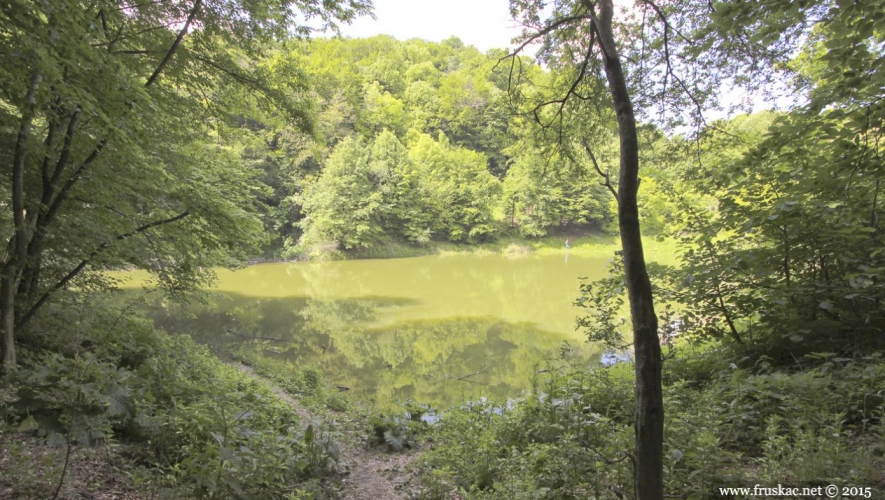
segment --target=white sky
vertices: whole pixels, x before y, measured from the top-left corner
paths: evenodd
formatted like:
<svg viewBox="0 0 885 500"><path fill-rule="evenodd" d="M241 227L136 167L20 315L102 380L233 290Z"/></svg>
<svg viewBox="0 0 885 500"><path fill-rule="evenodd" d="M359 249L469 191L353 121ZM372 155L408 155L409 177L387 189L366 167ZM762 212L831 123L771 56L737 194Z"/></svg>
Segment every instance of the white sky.
<svg viewBox="0 0 885 500"><path fill-rule="evenodd" d="M380 34L386 34L403 41L413 38L418 38L438 42L455 35L467 45L473 45L483 52L493 48L510 48L510 40L520 34L521 30L510 17L509 0L373 0L376 20L366 17L359 18L350 25L340 25L342 35L354 38L368 37Z"/></svg>

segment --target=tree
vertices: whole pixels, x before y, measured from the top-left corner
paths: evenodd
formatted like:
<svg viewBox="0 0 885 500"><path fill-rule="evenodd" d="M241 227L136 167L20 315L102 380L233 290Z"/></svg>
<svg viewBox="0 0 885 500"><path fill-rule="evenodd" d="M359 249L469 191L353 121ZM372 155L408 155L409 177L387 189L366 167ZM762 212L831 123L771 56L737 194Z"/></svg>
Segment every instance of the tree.
<svg viewBox="0 0 885 500"><path fill-rule="evenodd" d="M357 128L364 136L373 137L386 129L392 130L402 134L405 123L405 113L403 103L388 92L382 92L381 86L376 80L365 86L364 95L364 108L361 119L357 124Z"/></svg>
<svg viewBox="0 0 885 500"><path fill-rule="evenodd" d="M319 179L308 187L299 203L307 215L300 223L304 233L299 243L303 248L334 243L336 247L345 250L370 248L386 237L390 239L395 228L402 228L407 233L410 225L397 217L424 212L413 205L417 186L407 175L410 168L406 150L391 131L384 130L374 142L368 145L356 139L349 138L339 143L329 158Z"/></svg>
<svg viewBox="0 0 885 500"><path fill-rule="evenodd" d="M786 113L758 113L708 125L699 137L697 150L690 161L688 191L715 194L716 203L694 207L685 196L680 201L684 218L676 229L685 244L681 267L668 286L685 306L685 330L700 338L723 337L747 353L763 352L777 362L791 363L808 352L865 352L883 342L882 319L880 190L882 183L881 139L883 71L883 34L876 22L885 19L885 2L845 2L820 0L801 4L718 2L706 9L710 20L696 30L697 49L711 66L725 67L734 80L758 87L781 76L780 87L807 101Z"/></svg>
<svg viewBox="0 0 885 500"><path fill-rule="evenodd" d="M561 71L561 95L540 101L518 90L512 94L517 105L528 106L528 112L545 131L552 131L557 144L565 150L571 148L569 142L579 130L586 155L617 201L623 264L633 329L637 405L635 421L635 491L640 500L663 499L663 435L662 360L651 286L643 254L637 198L639 185L639 141L634 101L636 95L645 109L655 96L662 106L680 95L667 85L671 77L685 90L685 84L672 69L669 36L672 28L664 11L650 0L640 1L624 22L614 23L615 10L612 0L563 2L554 4L550 17L542 21L545 3L533 0L513 0L510 11L519 15L526 28L521 45L510 55L511 81L520 84L523 61L517 57L524 48L535 41L542 41L538 59ZM618 179L615 187L608 170L603 170L586 135L593 127L587 124L571 127L575 114L580 113L583 120L593 115L605 117L604 108L617 119L619 143ZM632 71L626 72L621 62L626 59L633 62ZM657 77L662 86L647 83L646 79ZM646 23L646 19L659 20L660 24ZM697 100L696 96L686 92L686 97ZM632 33L630 39L621 33ZM654 40L655 33L664 35Z"/></svg>
<svg viewBox="0 0 885 500"><path fill-rule="evenodd" d="M246 209L252 201L243 187L248 176L214 131L236 108L235 92L217 92L222 87L245 90L285 109L295 124L310 126L300 83L265 85L260 57L267 41L291 37L291 30L307 35L309 28L295 25L298 14L289 1L244 2L204 0L137 3L98 0L86 3L58 0L49 3L24 0L6 6L0 19L0 36L4 48L0 53L0 141L5 147L2 162L11 187L3 201L10 216L2 265L0 304L5 370L15 368L15 336L57 291L67 287L89 265L131 263L153 269L170 288L198 283L208 275L200 266L224 262L230 252L244 249L256 240L257 228ZM296 5L303 15L328 26L367 11L367 1L319 2L308 0Z"/></svg>
<svg viewBox="0 0 885 500"><path fill-rule="evenodd" d="M554 153L546 154L544 150L523 146L513 148L514 163L507 172L503 185L502 205L509 222L518 228L521 234L532 237L544 236L549 229L568 225L601 227L613 216L609 209L610 194L597 182L597 174L588 170L587 165L574 163Z"/></svg>
<svg viewBox="0 0 885 500"><path fill-rule="evenodd" d="M426 134L417 134L409 144L409 157L426 194L429 214L432 214L431 232L438 237L455 242L477 242L490 238L494 232L492 210L501 192L501 183L488 172L486 158L482 154L452 144L442 133L437 141Z"/></svg>
<svg viewBox="0 0 885 500"><path fill-rule="evenodd" d="M634 336L637 408L635 424L636 442L636 493L640 500L659 499L663 497L662 463L663 449L663 400L661 382L662 361L651 287L644 261L637 200L639 165L639 145L634 111L612 28L613 8L611 0L600 0L598 16L594 9L590 10L592 24L595 29L618 122L620 145L620 172L617 197L619 226L625 274Z"/></svg>
<svg viewBox="0 0 885 500"><path fill-rule="evenodd" d="M612 1L555 4L551 19L541 22L541 2L511 2L530 29L524 43L543 38L539 57L551 67L573 68L560 95L529 107L535 119L562 138L575 130L567 118L586 104L598 106L592 84L605 77L619 124L621 156L617 193L624 259L636 343L637 397L636 487L638 498L661 498L657 436L660 414L648 420L652 432L642 437L644 405L658 402L659 351L651 331L639 335L654 314L650 306L643 315L633 290L648 290L644 272L631 274L630 248L637 270L642 250L624 233L633 227L637 141L630 98L647 120L654 109L676 111L663 124L679 123L681 109L697 118L724 84L765 91L765 86L794 76L796 85L788 90L809 95L809 104L803 111L778 119L764 142L736 161L727 157L698 167L705 177L696 184L701 192L715 192L722 199L713 212L702 213L684 228L695 239L687 254L691 262L689 268L710 277L687 287L697 292L688 299L688 308L700 303L718 312L722 328L737 343L745 341L740 329L763 325L768 335L782 336L799 324L807 334L811 323L825 329L820 339L849 338L858 345L882 339L876 320L881 317L879 277L880 257L878 198L881 174L879 150L882 76L882 33L874 24L885 17L883 2L823 1L802 3L756 2L655 2L642 0L624 14L625 20L612 33ZM597 168L605 183L615 189L605 169ZM589 143L584 145L594 166L598 166ZM706 130L713 134L730 132L713 125ZM801 332L789 334L794 342L803 342ZM620 61L628 61L630 71L622 74ZM696 156L703 159L702 142L697 142ZM649 388L643 399L645 381L658 386ZM616 58L618 49L628 56Z"/></svg>

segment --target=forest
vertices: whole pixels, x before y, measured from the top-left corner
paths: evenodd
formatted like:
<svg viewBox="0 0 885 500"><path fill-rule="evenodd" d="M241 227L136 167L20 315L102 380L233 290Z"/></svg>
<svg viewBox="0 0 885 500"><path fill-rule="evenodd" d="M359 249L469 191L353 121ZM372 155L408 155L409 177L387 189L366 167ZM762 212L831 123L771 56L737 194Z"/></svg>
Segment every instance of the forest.
<svg viewBox="0 0 885 500"><path fill-rule="evenodd" d="M365 254L367 250L410 246L418 250L435 242L478 243L514 236L533 238L570 228L600 230L612 221L611 197L583 163L573 162L562 154L548 154L556 143L536 139L532 120L513 114L509 68L499 63L507 54L502 50L483 54L454 37L439 44L415 39L403 43L384 35L368 39L317 39L307 44L293 41L284 49L313 85L315 130L310 136L289 125L252 121L236 140L241 155L259 175L265 194L261 199L265 233L273 238L266 251L287 257L336 258ZM534 66L527 77L545 80L551 76ZM611 129L603 140L610 150L616 134Z"/></svg>
<svg viewBox="0 0 885 500"><path fill-rule="evenodd" d="M482 52L454 36L440 42L335 36L337 27L373 12L370 0L6 0L0 18L0 324L3 354L0 387L0 498L319 498L530 499L885 498L885 226L879 213L885 112L885 0L635 0L509 0L510 13L523 29L511 46ZM269 300L247 311L255 325L273 308L284 309L294 359L257 356L274 338L219 352L205 337L227 335L225 343L243 345L242 334L213 322L229 313L209 290L222 271L273 260L324 262L482 251L524 258L536 251L559 252L606 239L617 243L605 276L572 289L576 330L582 339L605 348L618 362L588 364L525 326L483 318L450 319L426 335L413 322L368 342L353 326L377 307L406 307L387 296L350 300ZM393 407L360 400L317 367L299 363L296 352L358 359L393 350L405 336L410 354L444 361L494 343L519 346L519 353L552 350L542 367L520 358L521 396L469 399L443 409L412 400ZM410 463L398 490L361 490L385 473L359 467L379 459ZM387 360L367 365L366 379L409 385ZM157 306L195 309L175 329L151 315ZM148 275L142 296L120 290L126 272ZM349 334L348 351L332 352L331 331ZM653 242L674 249L672 259L649 259ZM413 379L429 379L435 372L415 363ZM331 319L333 308L346 309L350 320Z"/></svg>

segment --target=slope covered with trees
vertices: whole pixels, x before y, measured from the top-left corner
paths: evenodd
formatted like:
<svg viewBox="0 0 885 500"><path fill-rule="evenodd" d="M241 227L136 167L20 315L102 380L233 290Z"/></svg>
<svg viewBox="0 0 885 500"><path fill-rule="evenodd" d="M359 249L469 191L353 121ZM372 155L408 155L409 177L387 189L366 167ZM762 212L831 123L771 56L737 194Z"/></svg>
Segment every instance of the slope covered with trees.
<svg viewBox="0 0 885 500"><path fill-rule="evenodd" d="M433 429L407 415L354 416L376 442L396 448L432 435L419 481L425 498L726 498L720 487L750 486L835 487L845 495L875 498L884 492L885 394L885 247L881 214L885 4L881 0L784 2L639 0L632 9L617 9L610 0L561 2L510 1L526 30L523 41L540 43L536 61L497 49L484 54L454 38L439 43L389 38L307 40L300 19L327 26L369 12L369 2L109 1L8 1L0 18L0 242L0 326L3 336L3 386L0 390L0 463L30 481L0 486L60 499L75 449L120 441L131 447L130 486L147 483L152 491L187 498L320 498L332 495L338 446L321 425L304 425L267 387L231 370L189 339L169 336L141 317L141 303L114 301L108 269L146 268L166 300L202 300L214 266L235 266L257 255L349 257L389 245L478 244L504 237L532 238L583 231L619 232L625 247L607 279L575 289L579 329L621 354L634 346L637 361L590 369L565 359L539 371L532 391L519 401L469 403L449 411ZM762 94L778 86L796 97L794 106L707 123L702 117L728 86ZM291 392L337 410L348 410L347 396L331 396L315 370L270 365L271 377ZM33 462L6 442L26 435L61 449L62 465L50 488L28 474ZM647 231L679 242L679 266L644 266L638 223ZM316 314L310 320L347 333ZM633 315L623 314L627 291Z"/></svg>
<svg viewBox="0 0 885 500"><path fill-rule="evenodd" d="M267 199L266 227L277 235L277 253L282 244L284 254L314 254L328 249L359 250L396 242L419 246L435 241L477 243L505 236L537 237L562 228L600 229L613 218L608 195L588 165L562 155L549 154L555 147L550 141L537 137L530 117L514 114L511 74L502 50L483 54L454 38L438 43L415 40L403 42L382 35L367 40L318 39L309 43L293 42L277 50L298 60L316 98L317 134L302 136L270 123L261 125L253 145L243 153L265 172L264 179L275 194ZM539 93L551 75L534 67Z"/></svg>

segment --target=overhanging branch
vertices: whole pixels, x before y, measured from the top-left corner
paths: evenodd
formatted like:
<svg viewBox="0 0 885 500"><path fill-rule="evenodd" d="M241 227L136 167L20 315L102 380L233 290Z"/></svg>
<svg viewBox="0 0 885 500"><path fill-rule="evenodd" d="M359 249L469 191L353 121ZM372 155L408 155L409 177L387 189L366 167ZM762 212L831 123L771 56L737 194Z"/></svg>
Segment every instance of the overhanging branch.
<svg viewBox="0 0 885 500"><path fill-rule="evenodd" d="M192 9L189 14L187 19L184 25L178 34L172 45L154 72L149 78L145 84L145 87L149 87L158 79L165 67L172 58L184 37L187 33L191 24L195 18L201 7L202 0L196 0Z"/></svg>
<svg viewBox="0 0 885 500"><path fill-rule="evenodd" d="M590 158L597 173L604 179L604 183L602 183L611 193L619 205L620 203L620 198L617 191L611 183L609 171L603 172L598 163L592 150L587 142L586 138L582 138L582 145Z"/></svg>
<svg viewBox="0 0 885 500"><path fill-rule="evenodd" d="M52 293L64 287L84 269L91 261L91 260L111 246L113 243L127 239L155 227L176 222L190 215L190 209L173 217L155 221L145 224L129 232L118 235L114 239L105 242L95 249L72 270L45 292L35 304L24 314L15 327L17 329L23 328L35 314L45 303L49 298Z"/></svg>

